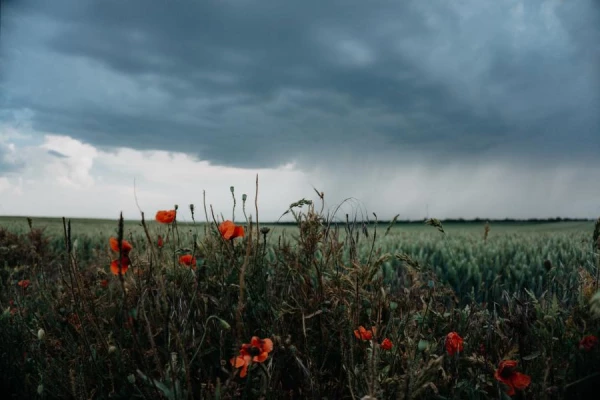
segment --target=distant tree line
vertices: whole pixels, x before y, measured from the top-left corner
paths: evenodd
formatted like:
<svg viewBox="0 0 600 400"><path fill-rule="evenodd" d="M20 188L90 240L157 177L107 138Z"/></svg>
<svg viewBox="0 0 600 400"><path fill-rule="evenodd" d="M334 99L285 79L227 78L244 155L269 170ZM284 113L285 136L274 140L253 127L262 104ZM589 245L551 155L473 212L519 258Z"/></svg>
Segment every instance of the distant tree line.
<svg viewBox="0 0 600 400"><path fill-rule="evenodd" d="M520 219L511 218L497 219L478 218L470 219L459 218L457 219L441 219L440 221L444 224L476 224L480 223L483 224L487 222L492 223L514 224L531 223L545 223L568 222L586 222L593 221L593 219L579 218L568 218L557 217L553 218L542 219L538 218ZM402 220L398 219L395 224L423 224L425 219L419 220ZM262 222L269 224L285 226L292 225L296 225L296 222L292 221L286 221L284 222L278 222L274 223L268 222ZM378 220L378 223L383 225L392 223L392 220ZM358 220L354 222L363 224L363 221ZM373 218L368 222L374 222ZM335 221L341 223L344 221Z"/></svg>

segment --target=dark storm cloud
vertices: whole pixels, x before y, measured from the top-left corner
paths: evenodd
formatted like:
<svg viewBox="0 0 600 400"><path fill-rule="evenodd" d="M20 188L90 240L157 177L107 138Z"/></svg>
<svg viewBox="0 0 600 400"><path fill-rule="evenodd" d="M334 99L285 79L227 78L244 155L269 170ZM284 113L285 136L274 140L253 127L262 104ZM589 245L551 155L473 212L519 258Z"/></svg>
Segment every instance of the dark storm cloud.
<svg viewBox="0 0 600 400"><path fill-rule="evenodd" d="M296 159L306 163L334 157L340 151L358 155L374 151L393 156L414 152L449 159L483 156L494 158L521 157L581 160L600 152L600 7L596 1L410 1L300 1L147 1L24 1L4 7L0 53L3 73L0 82L7 95L0 100L4 109L31 110L34 129L69 135L101 147L126 146L141 149L161 149L190 152L215 163L244 166L272 166ZM44 80L45 75L59 78Z"/></svg>

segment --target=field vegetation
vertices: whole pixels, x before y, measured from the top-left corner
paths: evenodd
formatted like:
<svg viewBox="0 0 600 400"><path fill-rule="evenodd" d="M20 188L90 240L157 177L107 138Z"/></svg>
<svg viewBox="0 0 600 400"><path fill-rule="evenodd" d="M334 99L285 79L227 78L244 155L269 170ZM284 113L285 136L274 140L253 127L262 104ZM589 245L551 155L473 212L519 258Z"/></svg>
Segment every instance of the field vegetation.
<svg viewBox="0 0 600 400"><path fill-rule="evenodd" d="M2 386L14 398L139 399L303 399L587 399L600 389L600 291L600 221L514 223L506 222L448 223L434 219L418 223L379 222L375 214L324 213L324 194L318 191L315 202L303 199L284 209L294 224L264 224L259 221L259 203L237 198L232 187L234 204L231 216L214 215L211 204L154 212L135 221L0 218L0 365Z"/></svg>

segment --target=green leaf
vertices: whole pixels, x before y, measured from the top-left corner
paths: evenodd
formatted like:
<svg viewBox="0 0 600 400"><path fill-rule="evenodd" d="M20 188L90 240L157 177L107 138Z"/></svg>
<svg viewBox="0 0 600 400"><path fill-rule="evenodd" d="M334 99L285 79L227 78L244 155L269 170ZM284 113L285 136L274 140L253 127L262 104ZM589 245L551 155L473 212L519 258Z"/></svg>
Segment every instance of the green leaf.
<svg viewBox="0 0 600 400"><path fill-rule="evenodd" d="M524 355L523 360L529 361L534 359L540 356L541 352L539 351L537 351L527 356L525 356Z"/></svg>
<svg viewBox="0 0 600 400"><path fill-rule="evenodd" d="M427 349L429 347L430 343L429 341L421 339L418 344L418 349L419 351L423 351Z"/></svg>

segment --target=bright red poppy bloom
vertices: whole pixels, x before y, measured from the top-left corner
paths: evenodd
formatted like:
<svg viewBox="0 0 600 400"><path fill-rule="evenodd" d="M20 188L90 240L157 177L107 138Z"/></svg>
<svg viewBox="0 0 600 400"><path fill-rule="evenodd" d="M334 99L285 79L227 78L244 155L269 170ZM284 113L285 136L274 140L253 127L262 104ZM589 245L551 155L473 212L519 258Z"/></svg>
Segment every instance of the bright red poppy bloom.
<svg viewBox="0 0 600 400"><path fill-rule="evenodd" d="M372 340L373 337L373 333L374 329L372 330L366 330L363 326L359 326L358 330L354 330L354 334L357 339L364 340Z"/></svg>
<svg viewBox="0 0 600 400"><path fill-rule="evenodd" d="M268 354L273 350L273 342L270 338L261 339L256 336L253 336L249 344L243 344L240 350L240 355L230 359L230 363L236 368L242 368L240 372L240 377L246 377L248 366L253 362L260 363L264 362L268 358Z"/></svg>
<svg viewBox="0 0 600 400"><path fill-rule="evenodd" d="M458 352L462 352L463 350L463 339L455 332L450 332L446 337L445 347L449 355L452 356L456 353Z"/></svg>
<svg viewBox="0 0 600 400"><path fill-rule="evenodd" d="M591 351L598 343L598 339L596 336L592 335L588 335L584 337L583 337L579 343L579 348L586 351Z"/></svg>
<svg viewBox="0 0 600 400"><path fill-rule="evenodd" d="M505 391L509 396L513 396L515 393L515 389L522 390L529 386L531 381L531 377L522 373L514 371L518 362L514 360L504 360L499 363L499 368L495 371L494 376L497 380L505 384L509 388Z"/></svg>
<svg viewBox="0 0 600 400"><path fill-rule="evenodd" d="M30 280L26 279L24 280L20 280L17 284L24 289L26 289L30 284Z"/></svg>
<svg viewBox="0 0 600 400"><path fill-rule="evenodd" d="M187 255L181 255L179 258L179 263L186 266L194 268L196 267L196 258L189 254L185 254Z"/></svg>
<svg viewBox="0 0 600 400"><path fill-rule="evenodd" d="M128 256L123 256L121 259L121 274L125 274L127 271L130 264L130 260ZM113 260L110 265L111 271L114 275L119 275L119 261L117 260Z"/></svg>
<svg viewBox="0 0 600 400"><path fill-rule="evenodd" d="M245 237L245 232L243 226L235 225L231 220L227 220L219 224L218 229L224 239L229 240L239 237Z"/></svg>
<svg viewBox="0 0 600 400"><path fill-rule="evenodd" d="M387 338L386 338L382 341L381 346L381 348L384 350L391 350L393 346L392 342Z"/></svg>
<svg viewBox="0 0 600 400"><path fill-rule="evenodd" d="M126 240L122 240L121 245L121 249L124 255L127 255L132 249L132 245ZM109 242L111 249L115 252L119 252L119 248L118 239L113 237L109 238Z"/></svg>
<svg viewBox="0 0 600 400"><path fill-rule="evenodd" d="M174 220L175 222L176 214L176 210L161 210L156 213L156 217L155 217L157 222L165 224L171 224Z"/></svg>

